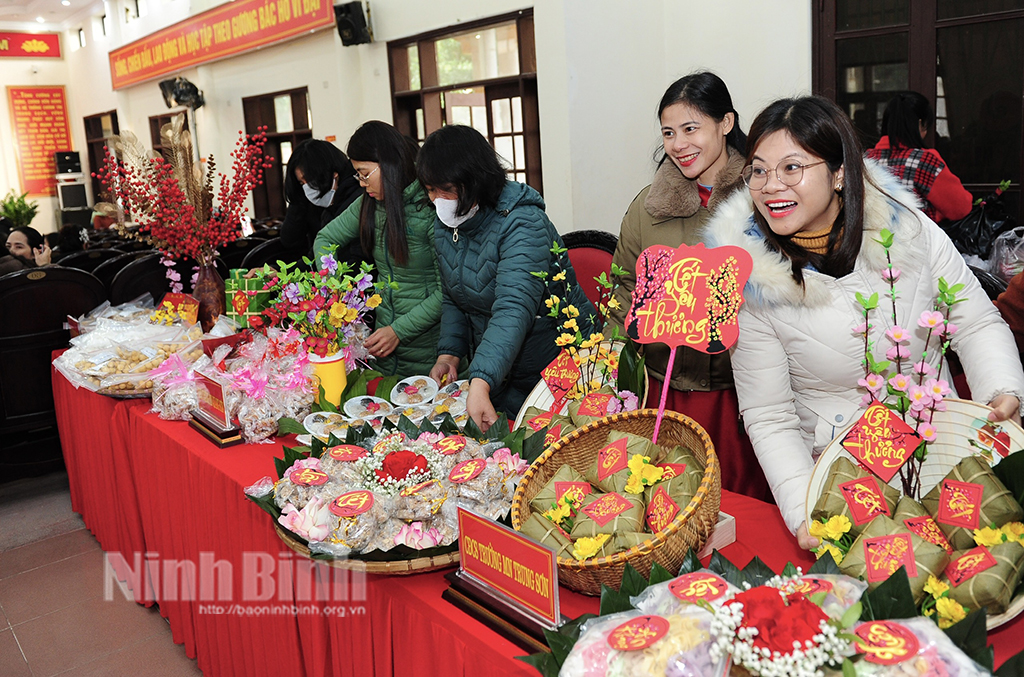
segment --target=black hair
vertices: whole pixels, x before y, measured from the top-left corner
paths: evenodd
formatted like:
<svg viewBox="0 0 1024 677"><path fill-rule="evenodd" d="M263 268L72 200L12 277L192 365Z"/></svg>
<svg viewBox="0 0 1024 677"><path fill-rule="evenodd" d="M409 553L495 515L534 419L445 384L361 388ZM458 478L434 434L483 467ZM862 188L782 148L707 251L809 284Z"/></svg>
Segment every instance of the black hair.
<svg viewBox="0 0 1024 677"><path fill-rule="evenodd" d="M932 109L928 99L918 92L907 91L898 93L889 101L884 111L882 119L882 133L888 136L890 145L894 147L898 144L911 148L920 148L924 146L920 131L919 123L923 123L927 129L931 126L933 118Z"/></svg>
<svg viewBox="0 0 1024 677"><path fill-rule="evenodd" d="M465 215L475 204L482 208L495 208L506 183L506 172L493 148L482 134L474 128L463 125L448 125L430 134L420 150L416 163L417 173L423 185L458 193L457 215Z"/></svg>
<svg viewBox="0 0 1024 677"><path fill-rule="evenodd" d="M72 224L65 224L59 232L59 238L58 245L62 254L67 254L73 252L83 251L86 247L82 235L85 230L83 227Z"/></svg>
<svg viewBox="0 0 1024 677"><path fill-rule="evenodd" d="M788 236L776 235L755 207L754 217L772 248L783 253L791 261L793 278L803 284L802 270L808 263L821 272L838 278L852 271L862 243L866 174L858 136L846 114L833 101L817 96L808 97L778 100L763 110L751 124L746 161L750 165L760 140L777 131L787 132L801 148L825 161L829 171L834 173L843 168L843 187L840 193L840 210L829 234L826 253L822 255L812 252L797 244Z"/></svg>
<svg viewBox="0 0 1024 677"><path fill-rule="evenodd" d="M403 191L416 179L415 160L418 147L415 141L403 135L394 127L382 121L368 121L359 127L349 140L347 152L350 159L359 162L373 162L378 164L382 182L385 217L385 240L389 253L399 265L407 264L409 253L404 212ZM360 242L366 255L373 254L377 200L364 195L360 211Z"/></svg>
<svg viewBox="0 0 1024 677"><path fill-rule="evenodd" d="M17 233L23 234L26 238L29 247L33 250L43 245L44 241L43 235L33 228L29 226L23 226L19 227L11 228L10 234Z"/></svg>
<svg viewBox="0 0 1024 677"><path fill-rule="evenodd" d="M285 176L285 193L290 202L305 198L302 186L295 174L295 170L300 170L306 183L318 192L321 197L330 190L334 184L334 174L337 174L338 181L337 192L342 192L341 185L347 178L351 180L355 171L347 155L331 143L320 139L307 139L296 145L289 159Z"/></svg>
<svg viewBox="0 0 1024 677"><path fill-rule="evenodd" d="M729 113L733 114L734 120L732 129L726 137L726 143L742 155L746 151L747 138L740 127L738 112L735 109L728 88L722 79L712 72L704 71L685 76L672 83L665 92L659 104L657 113L659 119L666 108L677 103L683 103L693 107L708 117L720 122ZM664 155L659 164L668 158Z"/></svg>

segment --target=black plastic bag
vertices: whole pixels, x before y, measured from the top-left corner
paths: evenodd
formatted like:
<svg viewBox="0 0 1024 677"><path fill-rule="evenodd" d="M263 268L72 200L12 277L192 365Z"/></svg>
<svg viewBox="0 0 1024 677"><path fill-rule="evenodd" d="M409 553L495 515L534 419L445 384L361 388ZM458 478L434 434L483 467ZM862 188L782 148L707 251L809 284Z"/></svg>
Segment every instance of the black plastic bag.
<svg viewBox="0 0 1024 677"><path fill-rule="evenodd" d="M975 205L968 215L959 220L940 223L940 227L944 230L961 253L975 255L985 260L989 258L994 241L999 234L1012 229L1017 225L1016 220L1008 214L1000 196L1004 189L1002 186Z"/></svg>

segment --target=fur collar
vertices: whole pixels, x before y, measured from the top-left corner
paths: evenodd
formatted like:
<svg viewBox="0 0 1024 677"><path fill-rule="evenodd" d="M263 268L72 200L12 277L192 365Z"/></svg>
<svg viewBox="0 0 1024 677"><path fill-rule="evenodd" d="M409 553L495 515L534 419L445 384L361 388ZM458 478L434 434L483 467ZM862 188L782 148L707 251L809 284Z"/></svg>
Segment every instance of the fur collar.
<svg viewBox="0 0 1024 677"><path fill-rule="evenodd" d="M666 159L657 170L643 205L652 217L659 219L687 218L694 215L701 205L697 182L686 178L671 160ZM732 148L727 148L729 156L727 165L716 179L716 188L712 192L708 206L709 210L714 211L718 204L726 200L742 182L740 176L745 163L744 158Z"/></svg>
<svg viewBox="0 0 1024 677"><path fill-rule="evenodd" d="M812 271L805 274L803 288L793 278L790 262L779 253L771 249L753 218L753 204L748 190L742 190L730 197L715 213L703 234L703 241L710 247L729 245L738 246L749 252L753 260L753 269L744 293L747 301L756 306L795 305L814 307L828 304L831 299L825 276ZM890 252L895 267L908 268L922 255L910 245L920 228L919 200L896 180L885 167L866 159L865 203L863 236L860 253L855 268L882 271L887 266L884 248L875 241L883 228L888 228L895 236Z"/></svg>

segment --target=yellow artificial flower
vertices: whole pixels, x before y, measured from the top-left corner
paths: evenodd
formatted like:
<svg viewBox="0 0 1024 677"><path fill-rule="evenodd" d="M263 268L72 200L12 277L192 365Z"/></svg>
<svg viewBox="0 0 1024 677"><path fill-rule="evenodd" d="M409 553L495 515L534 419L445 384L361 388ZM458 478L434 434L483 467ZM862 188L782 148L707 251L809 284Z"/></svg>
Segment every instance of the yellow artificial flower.
<svg viewBox="0 0 1024 677"><path fill-rule="evenodd" d="M626 493L638 494L642 493L645 486L650 486L661 480L664 474L664 469L650 464L650 457L644 456L640 454L634 454L628 462L628 466L630 473L625 489Z"/></svg>
<svg viewBox="0 0 1024 677"><path fill-rule="evenodd" d="M936 607L939 617L939 628L945 629L955 624L966 617L966 610L961 604L947 597L936 600Z"/></svg>
<svg viewBox="0 0 1024 677"><path fill-rule="evenodd" d="M372 309L377 308L382 302L382 297L378 294L372 294L366 301L367 306Z"/></svg>
<svg viewBox="0 0 1024 677"><path fill-rule="evenodd" d="M989 547L1002 543L1004 540L1004 533L999 529L995 529L991 527L984 527L982 528L973 530L974 539L977 545Z"/></svg>
<svg viewBox="0 0 1024 677"><path fill-rule="evenodd" d="M544 301L547 308L551 308L560 301L559 297L553 295Z"/></svg>
<svg viewBox="0 0 1024 677"><path fill-rule="evenodd" d="M612 309L617 309L621 307L620 301L613 297L608 299L608 307Z"/></svg>
<svg viewBox="0 0 1024 677"><path fill-rule="evenodd" d="M1024 544L1024 525L1020 522L1012 522L1004 525L1001 530L1006 537L1007 540L1011 542L1015 540Z"/></svg>
<svg viewBox="0 0 1024 677"><path fill-rule="evenodd" d="M341 302L336 302L330 307L329 314L332 324L339 324L343 322L348 309L347 305Z"/></svg>
<svg viewBox="0 0 1024 677"><path fill-rule="evenodd" d="M928 580L924 587L924 591L937 599L941 598L944 593L949 590L949 585L943 582L933 575L929 575Z"/></svg>
<svg viewBox="0 0 1024 677"><path fill-rule="evenodd" d="M815 551L815 556L819 559L826 553L830 553L836 563L840 563L843 558L842 552L831 543L825 543Z"/></svg>
<svg viewBox="0 0 1024 677"><path fill-rule="evenodd" d="M578 310L574 305L570 304L563 310L570 318L574 318L579 317L580 314Z"/></svg>
<svg viewBox="0 0 1024 677"><path fill-rule="evenodd" d="M603 334L600 333L590 334L590 338L586 340L581 343L581 348L586 349L592 348L599 343L604 340Z"/></svg>
<svg viewBox="0 0 1024 677"><path fill-rule="evenodd" d="M571 515L571 505L565 502L560 502L557 507L555 507L543 513L543 516L547 518L556 524L561 524L562 521Z"/></svg>
<svg viewBox="0 0 1024 677"><path fill-rule="evenodd" d="M555 340L556 346L564 346L572 344L575 340L575 336L571 334L567 333L563 333Z"/></svg>
<svg viewBox="0 0 1024 677"><path fill-rule="evenodd" d="M823 540L826 538L825 524L818 520L816 520L811 522L808 532L810 536Z"/></svg>
<svg viewBox="0 0 1024 677"><path fill-rule="evenodd" d="M600 534L595 537L581 537L575 543L572 553L573 557L580 561L594 557L600 550L604 543L611 538L611 534Z"/></svg>
<svg viewBox="0 0 1024 677"><path fill-rule="evenodd" d="M575 319L569 319L562 324L562 328L569 329L577 332L579 328Z"/></svg>
<svg viewBox="0 0 1024 677"><path fill-rule="evenodd" d="M619 364L619 358L618 354L613 353L608 355L606 359L606 363L609 369L614 370L618 368Z"/></svg>
<svg viewBox="0 0 1024 677"><path fill-rule="evenodd" d="M560 281L565 280L566 275L566 271L563 270L558 273L552 277L552 281Z"/></svg>
<svg viewBox="0 0 1024 677"><path fill-rule="evenodd" d="M830 517L824 526L825 530L825 534L828 539L833 541L837 541L846 533L851 529L852 525L849 519L843 515L836 515Z"/></svg>

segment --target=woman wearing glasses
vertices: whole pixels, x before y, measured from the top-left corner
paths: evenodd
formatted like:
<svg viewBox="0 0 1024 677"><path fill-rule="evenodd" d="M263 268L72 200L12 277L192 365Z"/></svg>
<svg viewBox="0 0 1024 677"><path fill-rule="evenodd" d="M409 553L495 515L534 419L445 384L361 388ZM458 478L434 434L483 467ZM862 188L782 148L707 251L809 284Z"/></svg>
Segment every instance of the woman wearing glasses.
<svg viewBox="0 0 1024 677"><path fill-rule="evenodd" d="M654 244L672 247L701 243L701 230L719 205L743 185L740 176L744 163L745 139L727 86L715 73L701 72L678 79L665 91L658 108L664 150L651 185L641 190L627 210L622 222L614 262L625 270L616 293L617 308L610 310L609 324L624 333L624 320L636 285L635 266L641 252ZM670 350L666 345L657 343L642 346L651 381L647 405L657 407L665 377L671 382L666 408L686 414L700 423L710 434L721 460L723 488L765 499L769 488L746 436L742 433L728 352L712 356L686 347L678 348L671 376L665 374Z"/></svg>
<svg viewBox="0 0 1024 677"><path fill-rule="evenodd" d="M355 178L366 192L319 232L314 242L314 252L321 257L329 245L335 244L342 248L354 241L360 242L367 256L373 255L377 280L397 282L398 289L387 288L382 294L384 300L376 310L375 330L364 344L376 361L376 369L387 375L407 376L427 373L435 362L441 310L441 289L433 238L434 211L415 172L416 143L385 122L371 121L360 126L349 140L347 154L355 170Z"/></svg>
<svg viewBox="0 0 1024 677"><path fill-rule="evenodd" d="M1020 419L1024 378L1011 333L946 235L916 207L916 199L881 166L865 160L849 119L834 103L818 97L778 100L763 111L751 125L744 179L748 188L724 204L709 227L709 245L740 245L753 256L753 269L739 316L740 331L732 362L740 406L747 429L785 521L805 549L819 546L804 524L806 494L815 459L834 437L859 417L868 401L864 365L864 312L856 296L878 294L879 308L871 313L867 337L879 361L894 344L885 333L894 327L885 251L879 241L883 228L893 233L891 250L898 325L904 328L902 372L917 382L916 370L931 373L940 361L933 336L925 367L920 361L929 331L917 325L923 311L933 311L940 276L950 285L964 285L957 296L966 300L951 307L949 320L959 328L952 336L952 348L961 357L974 398L993 407L990 420Z"/></svg>

